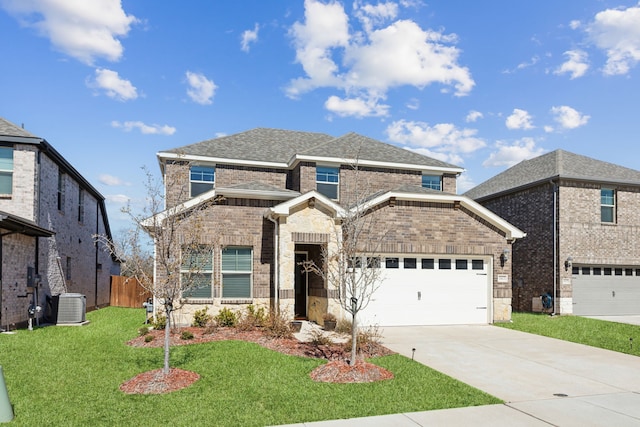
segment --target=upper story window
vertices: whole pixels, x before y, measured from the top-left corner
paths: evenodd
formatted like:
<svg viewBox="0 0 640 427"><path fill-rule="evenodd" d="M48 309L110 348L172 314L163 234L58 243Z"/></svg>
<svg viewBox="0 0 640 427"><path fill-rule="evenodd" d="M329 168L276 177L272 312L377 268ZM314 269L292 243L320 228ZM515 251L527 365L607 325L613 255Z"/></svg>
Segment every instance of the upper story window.
<svg viewBox="0 0 640 427"><path fill-rule="evenodd" d="M601 222L606 223L615 223L615 190L603 188L601 191Z"/></svg>
<svg viewBox="0 0 640 427"><path fill-rule="evenodd" d="M7 195L12 195L13 171L13 148L9 147L0 147L0 194Z"/></svg>
<svg viewBox="0 0 640 427"><path fill-rule="evenodd" d="M442 181L441 176L437 175L423 175L422 178L422 187L439 191L443 190L442 189Z"/></svg>
<svg viewBox="0 0 640 427"><path fill-rule="evenodd" d="M215 178L215 168L211 166L191 166L190 171L190 196L193 197L197 196L214 188Z"/></svg>
<svg viewBox="0 0 640 427"><path fill-rule="evenodd" d="M65 177L64 173L59 170L58 172L57 195L57 207L59 211L64 211L64 206L65 184Z"/></svg>
<svg viewBox="0 0 640 427"><path fill-rule="evenodd" d="M335 167L317 166L316 169L316 177L317 191L331 199L336 200L338 199L339 173L339 168Z"/></svg>

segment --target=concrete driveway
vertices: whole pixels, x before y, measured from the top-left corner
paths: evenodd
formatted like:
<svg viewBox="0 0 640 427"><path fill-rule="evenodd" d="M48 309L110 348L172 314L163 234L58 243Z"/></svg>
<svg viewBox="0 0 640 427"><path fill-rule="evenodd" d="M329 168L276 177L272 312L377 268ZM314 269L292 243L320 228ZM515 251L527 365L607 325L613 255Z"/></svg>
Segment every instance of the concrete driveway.
<svg viewBox="0 0 640 427"><path fill-rule="evenodd" d="M431 367L504 400L507 406L499 410L502 416L507 408L515 420L527 415L526 425L595 426L640 426L640 358L623 354L492 326L430 326L424 327L387 327L382 330L383 342L390 349ZM497 425L494 420L476 418L474 425Z"/></svg>
<svg viewBox="0 0 640 427"><path fill-rule="evenodd" d="M640 325L640 315L617 315L615 316L582 316L584 317L614 322L621 323L625 323L633 325Z"/></svg>

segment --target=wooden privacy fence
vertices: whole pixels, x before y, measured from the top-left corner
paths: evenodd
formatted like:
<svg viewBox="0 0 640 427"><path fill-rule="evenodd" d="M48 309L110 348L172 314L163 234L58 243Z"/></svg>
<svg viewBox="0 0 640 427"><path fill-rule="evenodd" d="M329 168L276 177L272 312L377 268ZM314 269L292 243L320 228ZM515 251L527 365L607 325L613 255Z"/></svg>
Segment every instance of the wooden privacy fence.
<svg viewBox="0 0 640 427"><path fill-rule="evenodd" d="M142 308L142 304L153 295L151 293L143 288L137 279L123 276L111 276L111 290L110 305L113 306L123 307Z"/></svg>

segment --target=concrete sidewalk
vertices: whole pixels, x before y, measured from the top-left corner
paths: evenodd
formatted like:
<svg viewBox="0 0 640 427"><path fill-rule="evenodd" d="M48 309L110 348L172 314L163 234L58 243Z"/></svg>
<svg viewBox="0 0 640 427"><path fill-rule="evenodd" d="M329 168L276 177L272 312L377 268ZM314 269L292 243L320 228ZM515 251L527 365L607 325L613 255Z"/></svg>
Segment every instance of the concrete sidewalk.
<svg viewBox="0 0 640 427"><path fill-rule="evenodd" d="M504 400L506 404L401 414L345 420L335 420L300 424L296 426L330 427L345 426L468 426L640 426L640 358L632 356L493 326L432 326L428 327L388 327L383 330L384 344L391 349L424 364Z"/></svg>

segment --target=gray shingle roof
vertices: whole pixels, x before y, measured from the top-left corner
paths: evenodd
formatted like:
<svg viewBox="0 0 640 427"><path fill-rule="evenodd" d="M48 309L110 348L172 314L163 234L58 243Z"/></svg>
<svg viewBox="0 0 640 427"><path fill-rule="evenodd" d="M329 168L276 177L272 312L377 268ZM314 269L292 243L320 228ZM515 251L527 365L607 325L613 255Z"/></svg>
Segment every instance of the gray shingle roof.
<svg viewBox="0 0 640 427"><path fill-rule="evenodd" d="M257 128L245 132L209 140L165 151L167 153L220 158L232 160L259 161L281 163L288 163L296 154L320 159L327 158L354 159L382 162L413 164L428 167L453 168L460 169L456 166L354 133L350 133L338 138L322 133L317 133L265 128Z"/></svg>
<svg viewBox="0 0 640 427"><path fill-rule="evenodd" d="M468 191L463 195L477 200L554 178L561 178L583 180L594 182L629 184L640 185L640 171L584 156L561 150L554 151L532 159L523 161Z"/></svg>
<svg viewBox="0 0 640 427"><path fill-rule="evenodd" d="M0 137L4 136L13 137L39 138L38 137L28 132L22 128L12 123L1 117L0 118Z"/></svg>

